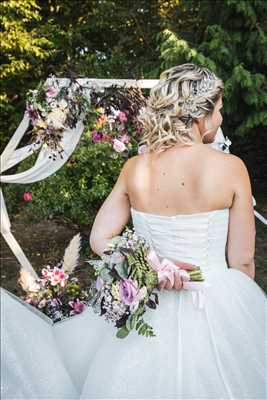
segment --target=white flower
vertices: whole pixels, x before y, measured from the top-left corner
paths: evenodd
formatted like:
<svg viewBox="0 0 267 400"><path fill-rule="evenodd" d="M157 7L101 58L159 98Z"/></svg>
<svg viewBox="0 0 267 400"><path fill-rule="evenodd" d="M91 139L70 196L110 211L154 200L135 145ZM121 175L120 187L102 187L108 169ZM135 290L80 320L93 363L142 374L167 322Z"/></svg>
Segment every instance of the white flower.
<svg viewBox="0 0 267 400"><path fill-rule="evenodd" d="M120 113L120 110L116 110L112 105L110 108L110 109L115 118L117 118Z"/></svg>
<svg viewBox="0 0 267 400"><path fill-rule="evenodd" d="M51 101L50 103L50 107L53 109L57 108L58 107L58 103L55 101Z"/></svg>
<svg viewBox="0 0 267 400"><path fill-rule="evenodd" d="M52 125L55 129L58 129L65 128L64 123L66 119L66 113L60 109L55 109L54 111L50 112L47 116L47 120L46 120L48 125Z"/></svg>
<svg viewBox="0 0 267 400"><path fill-rule="evenodd" d="M68 107L68 102L65 100L63 99L62 98L58 104L60 108L64 109Z"/></svg>

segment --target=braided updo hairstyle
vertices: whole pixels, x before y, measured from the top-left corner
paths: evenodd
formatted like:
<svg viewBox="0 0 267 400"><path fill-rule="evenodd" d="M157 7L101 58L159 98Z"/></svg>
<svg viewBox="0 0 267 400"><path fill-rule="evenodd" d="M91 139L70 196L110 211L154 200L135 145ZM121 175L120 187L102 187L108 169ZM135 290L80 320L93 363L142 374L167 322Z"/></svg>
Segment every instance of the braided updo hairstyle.
<svg viewBox="0 0 267 400"><path fill-rule="evenodd" d="M140 110L138 118L144 129L144 135L142 141L147 147L147 151L151 151L159 153L171 147L175 144L181 142L187 145L193 145L195 142L191 134L193 123L195 119L212 115L216 103L222 94L224 87L222 80L207 68L201 67L192 63L185 63L169 69L161 73L159 83L151 89L150 94L145 107Z"/></svg>

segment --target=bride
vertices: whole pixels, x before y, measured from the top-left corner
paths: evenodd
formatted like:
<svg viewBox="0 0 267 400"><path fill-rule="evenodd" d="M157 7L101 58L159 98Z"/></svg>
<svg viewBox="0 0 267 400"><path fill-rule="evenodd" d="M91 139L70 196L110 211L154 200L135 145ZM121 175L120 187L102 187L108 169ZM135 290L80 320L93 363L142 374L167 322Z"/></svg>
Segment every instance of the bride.
<svg viewBox="0 0 267 400"><path fill-rule="evenodd" d="M221 109L223 105L223 82L208 69L192 64L181 64L162 73L159 82L152 90L146 107L141 110L140 118L145 130L146 153L130 158L124 165L113 189L102 205L95 219L90 236L90 246L96 254L101 255L112 237L120 234L131 217L136 233L144 235L160 258L167 258L177 263L181 261L201 267L208 285L200 293L183 289L183 282L176 273L173 287L168 279L159 287L159 307L155 310L147 309L146 322L153 327L156 337L144 338L134 331L122 340L115 336L116 328L97 315L89 308L79 316L66 321L52 338L44 335L44 322L5 293L2 292L4 316L3 336L7 345L3 350L4 369L3 398L158 399L265 399L265 317L266 295L255 281L255 223L250 180L246 166L239 157L215 150L210 146L222 122Z"/></svg>

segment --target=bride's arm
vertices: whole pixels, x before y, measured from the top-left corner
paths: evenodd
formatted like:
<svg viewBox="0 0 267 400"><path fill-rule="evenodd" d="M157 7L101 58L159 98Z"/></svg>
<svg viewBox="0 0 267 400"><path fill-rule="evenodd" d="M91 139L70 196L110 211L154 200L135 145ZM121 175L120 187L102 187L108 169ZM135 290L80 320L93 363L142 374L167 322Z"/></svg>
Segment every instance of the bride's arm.
<svg viewBox="0 0 267 400"><path fill-rule="evenodd" d="M248 171L243 161L238 157L232 155L229 161L229 165L231 176L233 177L234 193L234 197L232 205L229 211L229 223L227 245L227 260L229 268L236 268L247 274L249 276L254 279L255 275L255 264L254 260L255 250L255 239L256 233L254 211L252 197L251 185Z"/></svg>
<svg viewBox="0 0 267 400"><path fill-rule="evenodd" d="M127 176L131 165L135 157L132 157L126 161L112 190L103 203L96 216L91 231L89 241L91 248L94 252L100 256L102 256L104 250L107 246L108 242L115 236L120 234L129 220L130 216L130 204L127 192Z"/></svg>

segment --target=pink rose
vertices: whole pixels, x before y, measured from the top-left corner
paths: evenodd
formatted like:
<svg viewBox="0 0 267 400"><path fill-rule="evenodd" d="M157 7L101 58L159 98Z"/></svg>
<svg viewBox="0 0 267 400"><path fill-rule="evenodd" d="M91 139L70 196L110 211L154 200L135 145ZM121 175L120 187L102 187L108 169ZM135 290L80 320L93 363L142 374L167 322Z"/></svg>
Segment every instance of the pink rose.
<svg viewBox="0 0 267 400"><path fill-rule="evenodd" d="M30 192L25 192L23 195L24 202L25 201L31 201L32 200L32 196Z"/></svg>
<svg viewBox="0 0 267 400"><path fill-rule="evenodd" d="M115 150L120 153L121 152L125 151L127 149L124 143L117 139L114 139L113 144L113 146L114 150Z"/></svg>
<svg viewBox="0 0 267 400"><path fill-rule="evenodd" d="M56 97L59 92L59 90L53 87L49 87L46 91L46 96L48 97L52 97L50 98Z"/></svg>

